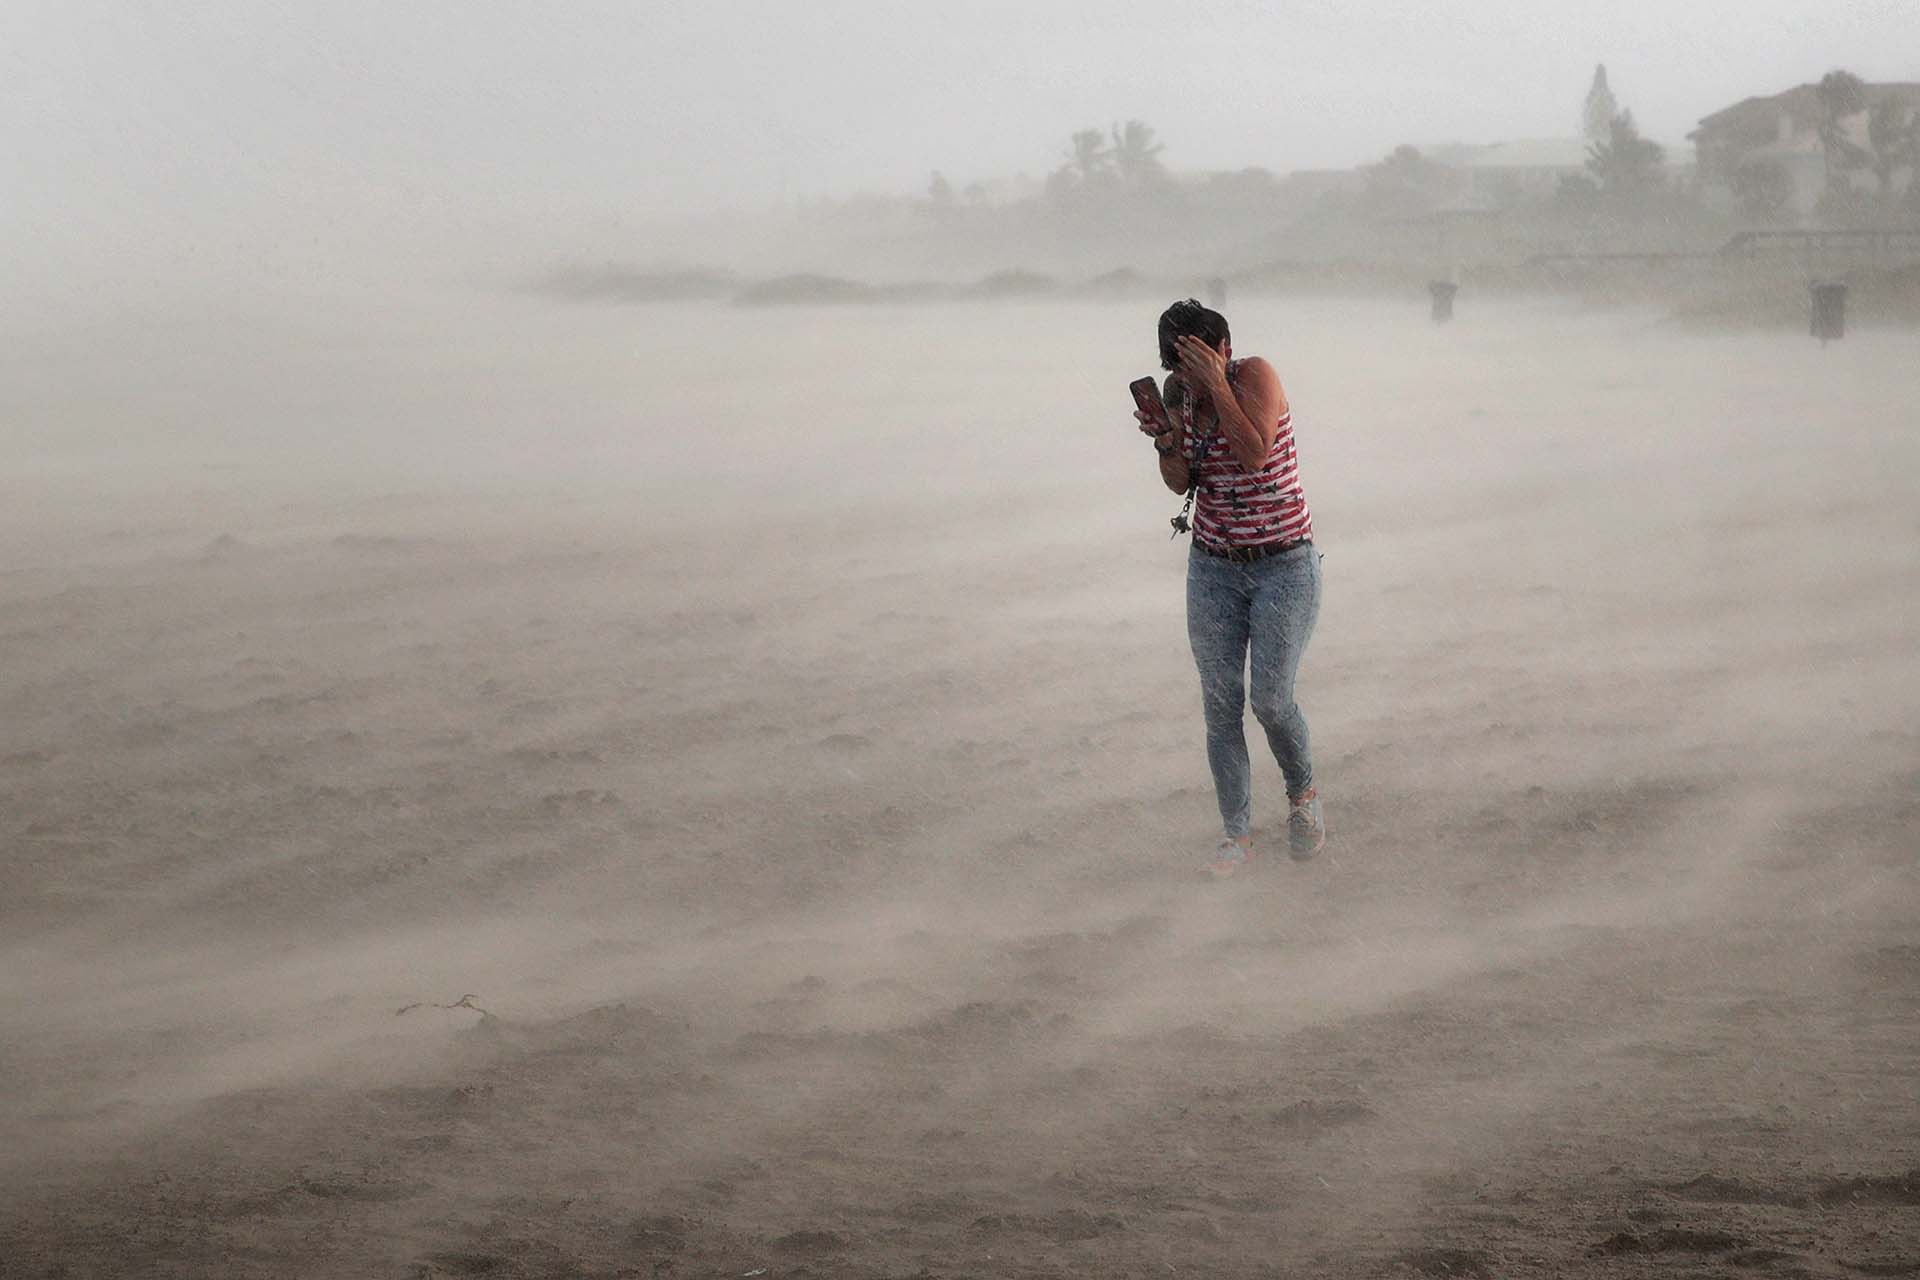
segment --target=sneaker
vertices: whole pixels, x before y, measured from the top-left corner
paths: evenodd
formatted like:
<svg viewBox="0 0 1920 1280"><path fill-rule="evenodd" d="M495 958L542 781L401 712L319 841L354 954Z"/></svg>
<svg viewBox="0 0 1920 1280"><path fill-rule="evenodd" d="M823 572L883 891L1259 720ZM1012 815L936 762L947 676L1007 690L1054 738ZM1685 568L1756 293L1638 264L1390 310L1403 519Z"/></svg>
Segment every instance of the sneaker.
<svg viewBox="0 0 1920 1280"><path fill-rule="evenodd" d="M1249 869L1253 856L1251 846L1224 835L1218 843L1206 868L1211 877L1215 879L1230 878Z"/></svg>
<svg viewBox="0 0 1920 1280"><path fill-rule="evenodd" d="M1296 861L1302 862L1313 859L1321 850L1327 837L1316 788L1311 788L1300 797L1289 797L1288 828L1289 856Z"/></svg>

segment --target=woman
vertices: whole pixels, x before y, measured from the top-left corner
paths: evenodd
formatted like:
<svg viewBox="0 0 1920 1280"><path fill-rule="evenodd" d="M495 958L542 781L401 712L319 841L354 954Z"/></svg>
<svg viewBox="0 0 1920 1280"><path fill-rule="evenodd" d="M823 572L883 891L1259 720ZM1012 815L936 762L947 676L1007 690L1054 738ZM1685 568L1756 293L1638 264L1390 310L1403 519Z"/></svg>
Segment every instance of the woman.
<svg viewBox="0 0 1920 1280"><path fill-rule="evenodd" d="M1228 324L1221 314L1190 300L1174 304L1159 318L1158 337L1170 423L1136 410L1142 431L1152 436L1164 484L1176 493L1195 492L1187 587L1187 628L1201 683L1209 760L1225 831L1207 866L1212 875L1226 878L1246 869L1252 856L1249 757L1244 728L1250 659L1252 706L1287 783L1289 854L1297 862L1313 858L1325 843L1325 830L1313 775L1307 722L1294 699L1295 676L1319 611L1322 560L1312 544L1312 518L1302 490L1287 397L1271 364L1259 357L1233 360Z"/></svg>

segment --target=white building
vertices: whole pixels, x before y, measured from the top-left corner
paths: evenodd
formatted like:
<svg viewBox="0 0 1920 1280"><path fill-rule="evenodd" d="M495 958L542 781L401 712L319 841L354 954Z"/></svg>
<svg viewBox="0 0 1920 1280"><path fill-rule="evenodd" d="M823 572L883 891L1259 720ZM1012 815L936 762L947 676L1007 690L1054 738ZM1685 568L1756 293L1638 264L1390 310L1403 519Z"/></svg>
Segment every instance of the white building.
<svg viewBox="0 0 1920 1280"><path fill-rule="evenodd" d="M1695 145L1699 180L1707 196L1730 208L1739 204L1739 193L1757 185L1763 176L1754 171L1770 167L1787 210L1803 216L1813 210L1826 190L1828 158L1819 133L1825 113L1814 84L1803 84L1779 94L1748 99L1703 118L1689 138ZM1920 118L1920 83L1891 83L1865 86L1866 108L1838 122L1848 142L1870 154L1869 120L1873 108L1888 99L1904 104ZM1836 178L1861 191L1875 191L1879 180L1870 164L1842 171ZM1890 174L1894 191L1901 192L1913 179L1912 165L1897 165Z"/></svg>

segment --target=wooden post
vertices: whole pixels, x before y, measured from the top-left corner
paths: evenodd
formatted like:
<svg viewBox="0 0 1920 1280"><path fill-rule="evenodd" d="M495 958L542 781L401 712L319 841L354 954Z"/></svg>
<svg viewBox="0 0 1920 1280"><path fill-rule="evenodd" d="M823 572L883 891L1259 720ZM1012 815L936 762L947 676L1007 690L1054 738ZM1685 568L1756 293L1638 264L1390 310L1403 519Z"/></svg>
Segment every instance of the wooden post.
<svg viewBox="0 0 1920 1280"><path fill-rule="evenodd" d="M1847 286L1842 282L1817 282L1811 286L1811 334L1825 343L1844 338Z"/></svg>

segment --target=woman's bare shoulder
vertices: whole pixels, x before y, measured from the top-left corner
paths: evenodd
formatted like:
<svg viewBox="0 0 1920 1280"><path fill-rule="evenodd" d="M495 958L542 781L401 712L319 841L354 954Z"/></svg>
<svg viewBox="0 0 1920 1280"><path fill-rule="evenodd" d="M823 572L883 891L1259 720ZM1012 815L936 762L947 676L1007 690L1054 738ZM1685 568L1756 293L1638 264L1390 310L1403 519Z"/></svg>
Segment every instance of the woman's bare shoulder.
<svg viewBox="0 0 1920 1280"><path fill-rule="evenodd" d="M1235 383L1247 393L1259 396L1266 400L1282 414L1289 412L1288 399L1278 372L1270 362L1263 357L1251 356L1235 362Z"/></svg>

